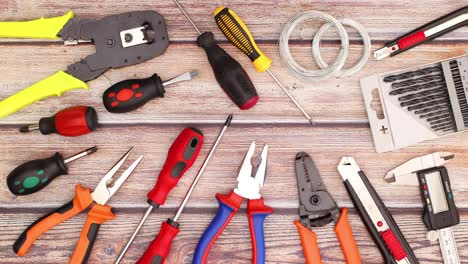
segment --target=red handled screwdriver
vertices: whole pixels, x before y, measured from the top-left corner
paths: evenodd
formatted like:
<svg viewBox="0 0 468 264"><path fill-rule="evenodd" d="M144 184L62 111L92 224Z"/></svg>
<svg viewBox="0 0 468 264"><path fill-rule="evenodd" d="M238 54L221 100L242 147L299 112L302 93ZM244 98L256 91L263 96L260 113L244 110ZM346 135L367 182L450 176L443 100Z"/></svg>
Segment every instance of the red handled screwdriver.
<svg viewBox="0 0 468 264"><path fill-rule="evenodd" d="M215 141L210 151L198 172L178 209L174 218L163 222L159 233L149 246L142 257L138 260L137 264L163 264L169 252L173 240L179 231L179 224L177 221L197 184L205 169L210 159L214 153L225 132L230 125L233 117L231 113L228 117L223 127Z"/></svg>
<svg viewBox="0 0 468 264"><path fill-rule="evenodd" d="M52 133L56 133L63 136L71 137L80 136L89 133L97 128L98 122L97 114L94 108L85 106L76 106L61 110L53 116L40 119L38 124L29 125L20 128L19 131L25 133L34 130L39 130L44 136Z"/></svg>
<svg viewBox="0 0 468 264"><path fill-rule="evenodd" d="M182 7L177 0L174 0L178 7L192 25L199 35L197 39L197 45L205 51L216 79L219 85L232 101L242 110L247 110L255 106L259 99L256 89L247 73L242 66L223 49L218 46L212 32L206 32L202 33Z"/></svg>
<svg viewBox="0 0 468 264"><path fill-rule="evenodd" d="M155 98L164 97L165 93L164 87L171 84L183 81L187 81L192 79L198 75L198 71L190 71L192 72L187 72L172 79L163 82L160 77L156 74L144 79L130 79L119 82L113 85L106 90L103 95L103 102L106 109L112 113L124 113L136 110Z"/></svg>
<svg viewBox="0 0 468 264"><path fill-rule="evenodd" d="M157 208L164 204L169 193L173 189L184 174L194 163L201 149L204 140L202 132L194 128L185 128L170 147L166 161L159 175L156 183L152 190L147 194L149 207L148 205L145 213L137 227L127 243L121 252L116 262L119 263L132 243L141 228L149 215L152 212L153 208Z"/></svg>

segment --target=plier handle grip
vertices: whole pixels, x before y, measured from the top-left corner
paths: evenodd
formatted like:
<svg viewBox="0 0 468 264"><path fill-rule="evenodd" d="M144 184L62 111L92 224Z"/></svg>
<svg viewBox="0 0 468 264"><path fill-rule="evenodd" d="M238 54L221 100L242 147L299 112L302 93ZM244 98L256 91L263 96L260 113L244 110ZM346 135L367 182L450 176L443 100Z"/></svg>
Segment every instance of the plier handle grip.
<svg viewBox="0 0 468 264"><path fill-rule="evenodd" d="M265 205L263 199L260 195L260 190L263 185L266 173L267 153L268 147L265 145L260 156L255 176L252 176L252 168L251 159L255 151L255 144L253 141L246 155L239 171L238 182L238 186L228 194L215 194L219 204L218 212L198 242L193 259L194 264L203 264L207 263L208 254L212 246L216 240L221 234L241 206L244 198L248 199L247 210L253 255L252 260L252 264L261 264L265 263L264 222L267 216L273 213L273 209Z"/></svg>

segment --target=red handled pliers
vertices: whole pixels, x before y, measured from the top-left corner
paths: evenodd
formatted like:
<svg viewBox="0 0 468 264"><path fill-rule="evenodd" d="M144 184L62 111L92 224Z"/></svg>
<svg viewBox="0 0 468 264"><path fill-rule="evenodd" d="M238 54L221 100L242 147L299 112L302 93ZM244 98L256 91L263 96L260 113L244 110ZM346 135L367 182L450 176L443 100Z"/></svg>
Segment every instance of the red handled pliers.
<svg viewBox="0 0 468 264"><path fill-rule="evenodd" d="M242 204L244 198L248 200L247 209L251 238L253 255L252 258L252 263L257 264L261 264L265 263L265 253L264 230L263 226L265 218L274 211L272 208L264 205L264 201L260 194L260 190L263 186L266 174L268 145L264 146L256 164L255 176L252 175L253 167L251 161L255 151L255 142L252 142L248 151L239 170L237 181L239 185L227 195L218 193L216 197L219 203L219 208L217 214L203 234L198 243L195 252L193 260L193 264L203 264L207 262L207 258L211 247L224 229L229 223Z"/></svg>

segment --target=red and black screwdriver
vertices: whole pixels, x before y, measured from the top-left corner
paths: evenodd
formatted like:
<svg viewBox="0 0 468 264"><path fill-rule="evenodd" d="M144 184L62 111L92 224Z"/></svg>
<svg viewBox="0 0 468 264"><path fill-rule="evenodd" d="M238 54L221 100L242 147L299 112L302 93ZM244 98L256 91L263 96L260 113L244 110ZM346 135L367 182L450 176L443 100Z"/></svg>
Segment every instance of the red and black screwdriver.
<svg viewBox="0 0 468 264"><path fill-rule="evenodd" d="M169 193L173 189L184 174L194 163L201 149L204 140L202 132L195 128L185 128L174 142L170 148L164 165L159 175L156 183L152 190L147 195L148 199L147 201L149 205L143 217L129 240L121 252L116 262L119 263L132 243L141 228L149 215L152 212L153 208L157 208L164 204Z"/></svg>
<svg viewBox="0 0 468 264"><path fill-rule="evenodd" d="M97 128L98 122L97 114L94 108L85 106L76 106L61 110L53 116L40 119L38 124L28 125L20 128L19 131L25 133L34 130L39 130L42 134L46 135L54 133L64 136L71 137L80 136L89 133Z"/></svg>
<svg viewBox="0 0 468 264"><path fill-rule="evenodd" d="M162 223L161 228L156 238L152 241L143 255L135 264L162 264L164 263L169 252L173 240L179 232L179 223L177 222L183 211L183 210L208 164L208 163L215 151L228 127L230 127L233 116L231 113L226 120L214 143L199 170L178 209L173 219L169 218L164 222Z"/></svg>
<svg viewBox="0 0 468 264"><path fill-rule="evenodd" d="M197 44L199 47L203 48L206 53L216 79L218 83L223 90L236 105L242 110L247 110L255 106L259 99L256 89L247 73L242 66L223 49L217 45L216 41L212 32L206 32L202 33L182 7L177 0L174 0L181 11L186 17L198 33Z"/></svg>
<svg viewBox="0 0 468 264"><path fill-rule="evenodd" d="M137 109L141 107L151 100L160 97L164 97L165 91L164 87L171 84L183 81L187 81L192 79L198 75L198 71L190 71L171 79L163 82L160 77L156 74L144 79L130 79L119 82L113 85L106 90L103 95L103 102L106 109L112 113L126 113Z"/></svg>

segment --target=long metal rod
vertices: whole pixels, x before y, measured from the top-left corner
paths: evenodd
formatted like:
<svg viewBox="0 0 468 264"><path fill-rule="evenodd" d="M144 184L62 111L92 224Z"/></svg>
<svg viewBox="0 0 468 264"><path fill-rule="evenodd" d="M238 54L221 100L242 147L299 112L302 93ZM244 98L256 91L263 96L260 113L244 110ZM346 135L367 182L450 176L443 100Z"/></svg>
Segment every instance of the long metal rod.
<svg viewBox="0 0 468 264"><path fill-rule="evenodd" d="M215 151L217 147L227 128L230 126L233 116L231 113L226 120L226 121L211 149L204 161L201 167L192 183L183 200L178 209L173 221L177 222L177 221L181 214L192 193L196 186L205 169L206 168L208 163Z"/></svg>
<svg viewBox="0 0 468 264"><path fill-rule="evenodd" d="M144 216L143 216L134 232L133 233L131 237L128 241L127 243L120 253L118 258L115 262L115 264L118 264L122 260L126 253L128 249L132 243L136 236L139 232L147 218L150 214L152 211L154 207L151 205L149 205L145 212Z"/></svg>
<svg viewBox="0 0 468 264"><path fill-rule="evenodd" d="M306 112L295 99L287 90L282 84L270 70L271 69L267 69L267 71L274 80L283 91L302 113L308 120L309 121L311 125L315 125L315 123L311 118Z"/></svg>
<svg viewBox="0 0 468 264"><path fill-rule="evenodd" d="M174 1L183 14L184 14L189 21L198 33L199 35L203 34L201 32L195 24L190 17L185 11L178 1L176 0L174 0Z"/></svg>

